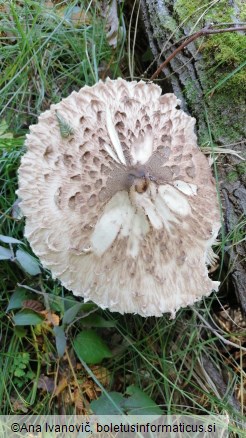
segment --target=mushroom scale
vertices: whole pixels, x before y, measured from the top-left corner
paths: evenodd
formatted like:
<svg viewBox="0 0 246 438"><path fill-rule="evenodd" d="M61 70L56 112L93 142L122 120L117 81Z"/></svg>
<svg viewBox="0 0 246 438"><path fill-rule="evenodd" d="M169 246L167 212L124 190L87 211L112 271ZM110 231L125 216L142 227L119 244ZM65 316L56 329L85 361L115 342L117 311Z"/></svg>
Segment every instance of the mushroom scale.
<svg viewBox="0 0 246 438"><path fill-rule="evenodd" d="M143 316L159 316L168 311L173 318L179 308L189 305L218 289L219 283L211 280L208 276L207 266L215 257L211 249L220 228L220 217L215 184L207 159L198 148L194 128L195 120L176 107L180 103L174 94L161 95L160 87L152 83L108 79L91 87L87 86L69 96L39 116L37 125L31 126L26 141L27 151L22 159L19 171L19 184L18 195L21 200L20 206L26 218L25 234L34 252L40 259L44 267L50 269L53 277L59 279L64 286L76 295L84 297L85 301L92 300L101 307L122 313L137 313Z"/></svg>

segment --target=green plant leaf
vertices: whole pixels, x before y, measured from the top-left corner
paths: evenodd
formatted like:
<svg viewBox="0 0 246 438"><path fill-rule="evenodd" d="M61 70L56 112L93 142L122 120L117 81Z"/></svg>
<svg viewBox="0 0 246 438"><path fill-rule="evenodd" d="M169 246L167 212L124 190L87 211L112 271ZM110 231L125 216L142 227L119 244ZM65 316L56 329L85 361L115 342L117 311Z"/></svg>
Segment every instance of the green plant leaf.
<svg viewBox="0 0 246 438"><path fill-rule="evenodd" d="M9 236L0 235L0 241L5 242L3 243L14 244L21 244L24 242L20 242L22 241L16 239Z"/></svg>
<svg viewBox="0 0 246 438"><path fill-rule="evenodd" d="M131 396L125 401L124 407L129 415L160 415L163 413L159 406L146 394L139 388L131 384L127 389L126 393Z"/></svg>
<svg viewBox="0 0 246 438"><path fill-rule="evenodd" d="M55 326L53 329L54 335L55 333L56 346L59 358L60 357L62 357L65 351L66 347L66 338L63 326Z"/></svg>
<svg viewBox="0 0 246 438"><path fill-rule="evenodd" d="M77 303L71 307L67 310L65 312L62 321L63 324L69 324L74 321L74 320L76 316L83 307L84 303Z"/></svg>
<svg viewBox="0 0 246 438"><path fill-rule="evenodd" d="M22 362L18 364L18 368L22 370L26 368L26 364Z"/></svg>
<svg viewBox="0 0 246 438"><path fill-rule="evenodd" d="M22 377L25 376L26 372L22 369L18 368L14 371L14 376L18 377Z"/></svg>
<svg viewBox="0 0 246 438"><path fill-rule="evenodd" d="M35 378L36 376L36 375L33 371L29 370L26 374L26 376L25 374L26 378L30 380Z"/></svg>
<svg viewBox="0 0 246 438"><path fill-rule="evenodd" d="M24 353L20 353L20 357L19 358L20 362L22 362L22 363L27 365L30 361L30 354L26 352L22 352Z"/></svg>
<svg viewBox="0 0 246 438"><path fill-rule="evenodd" d="M87 330L79 333L76 337L74 343L74 349L80 360L81 359L87 363L92 364L96 364L101 362L104 358L108 358L112 356L112 354L108 347L100 337L92 330Z"/></svg>
<svg viewBox="0 0 246 438"><path fill-rule="evenodd" d="M86 302L88 303L83 303L83 305L82 309L84 313L86 313L90 312L98 307L97 306L95 303Z"/></svg>
<svg viewBox="0 0 246 438"><path fill-rule="evenodd" d="M122 408L125 402L125 399L121 393L115 392L109 392L108 397L104 394L97 399L98 400L93 400L90 405L92 410L94 414L99 415L111 415L118 415L122 412ZM109 400L111 399L112 401Z"/></svg>
<svg viewBox="0 0 246 438"><path fill-rule="evenodd" d="M0 260L8 260L12 259L12 252L7 248L0 246Z"/></svg>
<svg viewBox="0 0 246 438"><path fill-rule="evenodd" d="M26 252L25 252L22 250L17 250L16 253L16 258L19 263L24 270L25 271L30 275L37 275L41 273L41 270L40 270L38 261L36 259Z"/></svg>
<svg viewBox="0 0 246 438"><path fill-rule="evenodd" d="M86 326L97 327L109 328L114 327L116 326L117 322L113 320L105 320L102 316L95 314L91 314L81 320L81 323Z"/></svg>
<svg viewBox="0 0 246 438"><path fill-rule="evenodd" d="M18 338L22 338L26 336L27 332L27 330L22 326L15 326L14 331L14 333Z"/></svg>
<svg viewBox="0 0 246 438"><path fill-rule="evenodd" d="M6 311L7 312L13 309L23 308L22 307L22 303L29 298L30 298L30 294L27 290L20 287L21 288L17 288L13 294L11 295L9 303L7 308Z"/></svg>
<svg viewBox="0 0 246 438"><path fill-rule="evenodd" d="M44 318L36 313L28 309L26 310L24 310L14 315L13 320L16 326L17 325L23 326L30 325L36 325L42 323Z"/></svg>

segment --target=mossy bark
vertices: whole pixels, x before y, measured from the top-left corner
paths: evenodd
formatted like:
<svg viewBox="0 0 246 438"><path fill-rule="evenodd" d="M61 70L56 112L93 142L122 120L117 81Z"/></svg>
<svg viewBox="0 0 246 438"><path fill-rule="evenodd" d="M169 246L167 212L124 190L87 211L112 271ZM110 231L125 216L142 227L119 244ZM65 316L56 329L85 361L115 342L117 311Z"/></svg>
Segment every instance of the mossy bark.
<svg viewBox="0 0 246 438"><path fill-rule="evenodd" d="M171 61L162 74L171 85L174 93L181 99L183 108L197 119L197 132L199 145L222 146L236 150L243 151L245 147L246 129L245 121L246 117L245 93L246 87L245 59L246 37L242 32L222 33L201 38L190 44ZM214 5L204 4L203 0L174 0L141 0L142 17L148 37L151 50L159 65L180 45L176 41L195 32L212 22L217 23L232 22L236 24L246 19L246 6L242 0L222 0ZM246 242L241 242L243 233L242 226L246 208L246 190L245 186L246 172L245 166L239 172L240 160L231 154L220 156L218 163L218 175L224 215L224 230L227 237L225 244L226 253L225 262L230 272L230 276L239 302L246 313ZM239 242L235 242L236 230L240 229Z"/></svg>

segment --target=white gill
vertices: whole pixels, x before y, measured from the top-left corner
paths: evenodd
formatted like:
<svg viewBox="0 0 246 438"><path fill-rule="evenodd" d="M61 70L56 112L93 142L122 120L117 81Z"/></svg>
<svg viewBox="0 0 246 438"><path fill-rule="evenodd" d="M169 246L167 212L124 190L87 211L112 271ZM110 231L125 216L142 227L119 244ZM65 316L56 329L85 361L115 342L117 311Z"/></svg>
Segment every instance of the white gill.
<svg viewBox="0 0 246 438"><path fill-rule="evenodd" d="M120 163L120 162L116 154L112 149L111 146L106 143L104 143L104 147L105 149L112 158L118 163Z"/></svg>
<svg viewBox="0 0 246 438"><path fill-rule="evenodd" d="M189 196L192 196L197 195L197 186L194 184L187 183L181 180L177 180L174 182L174 186L183 193Z"/></svg>
<svg viewBox="0 0 246 438"><path fill-rule="evenodd" d="M108 107L106 105L106 123L109 136L113 146L119 159L122 164L126 165L126 161L124 156L122 147L117 134L114 124L113 125L111 114Z"/></svg>

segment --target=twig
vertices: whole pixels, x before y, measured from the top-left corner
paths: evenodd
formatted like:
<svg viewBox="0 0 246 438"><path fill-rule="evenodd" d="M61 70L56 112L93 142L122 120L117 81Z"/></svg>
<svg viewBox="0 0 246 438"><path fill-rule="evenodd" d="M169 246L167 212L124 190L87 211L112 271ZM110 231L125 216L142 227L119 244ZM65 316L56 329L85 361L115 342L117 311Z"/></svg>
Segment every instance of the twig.
<svg viewBox="0 0 246 438"><path fill-rule="evenodd" d="M205 355L202 355L201 358L200 365L205 376L206 376L207 380L210 380L216 390L217 393L225 399L229 405L239 413L240 413L240 404L233 394L228 393L228 387L225 382L222 375L221 374L214 364L210 359L210 358Z"/></svg>
<svg viewBox="0 0 246 438"><path fill-rule="evenodd" d="M160 65L156 71L152 76L150 79L152 82L156 78L171 60L181 51L188 45L193 41L202 36L206 36L225 32L246 31L246 26L239 26L237 27L231 27L223 29L211 29L211 27L206 27L188 37L177 49L173 51L171 55L169 55L165 61Z"/></svg>
<svg viewBox="0 0 246 438"><path fill-rule="evenodd" d="M232 24L236 26L241 26L241 25L245 26L246 24L246 22L244 21L242 22L235 22L237 23L227 22L215 23L211 24L211 27L214 27L212 28L216 27L227 26L231 26Z"/></svg>
<svg viewBox="0 0 246 438"><path fill-rule="evenodd" d="M221 26L228 26L234 25L234 23L230 22L230 23L216 23L210 24L211 25L205 27L207 30L208 28L210 29ZM182 43L182 41L187 40L187 35L185 35L177 41L173 43L168 47L167 47L166 51L169 50L171 50L173 47L178 45ZM238 22L240 23L235 23L235 25L242 26L246 26L246 22ZM157 59L156 57L155 62ZM191 37L193 35L192 33ZM162 51L161 55L163 53ZM236 28L235 29L236 31Z"/></svg>

